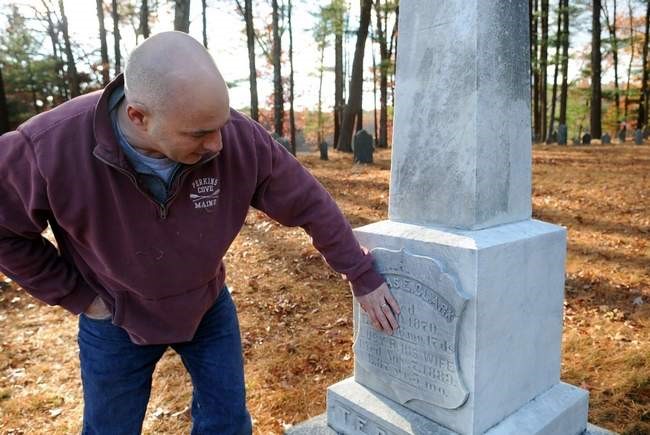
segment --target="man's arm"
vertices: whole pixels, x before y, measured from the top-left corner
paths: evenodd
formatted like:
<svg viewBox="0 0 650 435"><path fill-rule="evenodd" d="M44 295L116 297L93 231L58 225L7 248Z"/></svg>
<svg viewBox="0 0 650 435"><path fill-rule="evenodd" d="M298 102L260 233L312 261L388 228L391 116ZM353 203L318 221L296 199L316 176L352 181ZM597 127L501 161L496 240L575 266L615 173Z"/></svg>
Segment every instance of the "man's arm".
<svg viewBox="0 0 650 435"><path fill-rule="evenodd" d="M91 303L96 296L74 266L61 257L57 249L47 240L41 234L47 225L47 220L51 215L47 194L47 186L39 170L32 145L24 135L16 131L0 136L0 209L0 270L37 298L51 305L59 305L76 314L83 312Z"/></svg>
<svg viewBox="0 0 650 435"><path fill-rule="evenodd" d="M333 199L314 177L292 156L278 144L260 127L256 127L258 146L257 190L252 202L253 206L263 211L272 218L287 226L302 226L313 239L313 244L333 269L343 274L350 283L353 293L377 329L390 333L397 327L396 317L399 313L399 306L391 294L384 280L374 269L372 256L366 251L362 249L353 234L352 229Z"/></svg>

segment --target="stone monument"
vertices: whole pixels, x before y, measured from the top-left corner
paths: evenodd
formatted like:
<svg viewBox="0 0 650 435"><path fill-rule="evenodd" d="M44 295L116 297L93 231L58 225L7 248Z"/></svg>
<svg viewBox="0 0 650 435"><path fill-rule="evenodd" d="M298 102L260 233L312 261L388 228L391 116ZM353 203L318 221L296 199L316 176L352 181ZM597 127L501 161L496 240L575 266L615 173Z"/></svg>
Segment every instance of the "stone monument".
<svg viewBox="0 0 650 435"><path fill-rule="evenodd" d="M353 157L355 163L361 163L368 164L373 163L373 150L374 152L373 138L366 130L362 129L355 134L354 138L353 151L354 155Z"/></svg>
<svg viewBox="0 0 650 435"><path fill-rule="evenodd" d="M608 133L604 133L601 138L601 143L603 144L607 144L607 145L611 144L611 137Z"/></svg>
<svg viewBox="0 0 650 435"><path fill-rule="evenodd" d="M567 126L564 124L560 124L558 128L558 144L561 145L567 145L568 133Z"/></svg>
<svg viewBox="0 0 650 435"><path fill-rule="evenodd" d="M582 137L582 145L590 145L591 143L592 137L590 133L589 132L585 132Z"/></svg>
<svg viewBox="0 0 650 435"><path fill-rule="evenodd" d="M638 145L642 145L644 142L643 130L638 128L635 131L635 144Z"/></svg>
<svg viewBox="0 0 650 435"><path fill-rule="evenodd" d="M531 159L528 30L528 3L521 1L448 0L430 8L430 0L402 0L399 21L400 33L388 221L377 222L354 230L361 244L372 251L379 269L400 305L399 329L391 336L375 331L355 301L354 308L354 376L329 387L327 395L327 426L321 418L288 433L297 434L346 434L579 435L587 429L588 392L560 381L566 229L531 219Z"/></svg>

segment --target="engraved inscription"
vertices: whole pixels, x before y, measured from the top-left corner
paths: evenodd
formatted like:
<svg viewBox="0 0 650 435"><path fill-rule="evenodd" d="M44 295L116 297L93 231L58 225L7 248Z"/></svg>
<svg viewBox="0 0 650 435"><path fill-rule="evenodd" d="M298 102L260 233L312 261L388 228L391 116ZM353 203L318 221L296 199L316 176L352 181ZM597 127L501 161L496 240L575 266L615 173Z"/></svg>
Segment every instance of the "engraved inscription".
<svg viewBox="0 0 650 435"><path fill-rule="evenodd" d="M327 407L333 410L336 426L343 426L341 427L337 427L337 431L344 430L355 431L355 433L361 433L371 435L398 435L394 432L387 429L381 425L376 423L367 417L355 412L351 409L343 405L337 401L330 402Z"/></svg>
<svg viewBox="0 0 650 435"><path fill-rule="evenodd" d="M399 251L375 249L373 253L379 270L402 308L398 320L400 326L391 337L378 332L372 327L366 314L357 309L355 317L355 363L373 374L373 378L385 385L402 404L415 399L449 409L458 408L465 403L468 393L463 383L458 362L457 345L457 329L467 298L458 290L455 282L449 274L445 273L435 260Z"/></svg>

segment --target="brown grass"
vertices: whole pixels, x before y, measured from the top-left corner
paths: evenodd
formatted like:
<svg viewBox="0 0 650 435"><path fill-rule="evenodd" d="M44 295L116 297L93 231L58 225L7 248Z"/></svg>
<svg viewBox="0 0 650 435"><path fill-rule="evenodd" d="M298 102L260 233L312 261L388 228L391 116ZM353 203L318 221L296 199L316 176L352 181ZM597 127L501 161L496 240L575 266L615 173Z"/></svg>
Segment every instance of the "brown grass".
<svg viewBox="0 0 650 435"><path fill-rule="evenodd" d="M590 421L625 434L650 434L650 224L650 148L626 146L564 148L539 145L534 151L534 217L569 227L563 369L563 380L590 390ZM327 386L350 375L352 368L351 335L351 297L346 284L324 264L301 230L283 228L252 210L241 233L227 256L230 285L239 310L246 361L248 403L258 434L281 433L284 425L300 422L324 411ZM0 434L66 434L79 432L82 406L76 343L76 319L57 308L44 306L11 283L3 283L0 279ZM386 218L390 153L380 150L373 166L352 166L350 156L331 152L331 162L321 162L315 154L299 158L328 187L354 227ZM158 364L144 434L168 434L187 433L190 426L187 408L192 390L178 357L169 351Z"/></svg>

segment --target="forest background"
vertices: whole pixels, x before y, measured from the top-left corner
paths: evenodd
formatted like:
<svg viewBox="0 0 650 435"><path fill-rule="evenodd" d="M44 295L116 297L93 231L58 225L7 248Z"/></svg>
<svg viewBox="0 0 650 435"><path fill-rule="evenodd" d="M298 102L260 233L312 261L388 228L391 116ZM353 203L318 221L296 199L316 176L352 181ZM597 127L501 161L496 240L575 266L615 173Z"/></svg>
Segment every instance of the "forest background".
<svg viewBox="0 0 650 435"><path fill-rule="evenodd" d="M315 2L303 0L64 0L0 1L0 133L13 129L22 121L79 94L97 90L121 72L130 51L152 32L174 29L191 33L210 50L229 83L233 106L245 112L290 143L290 149L295 152L297 132L299 146L316 145L325 140L342 151L350 151L353 132L364 126L374 137L377 148L390 146L399 9L399 0L323 0ZM624 124L628 134L647 125L649 2L641 0L529 0L530 16L531 89L533 140L555 142L559 125L567 125L570 138L580 138L587 130L596 141L606 132L614 137Z"/></svg>

